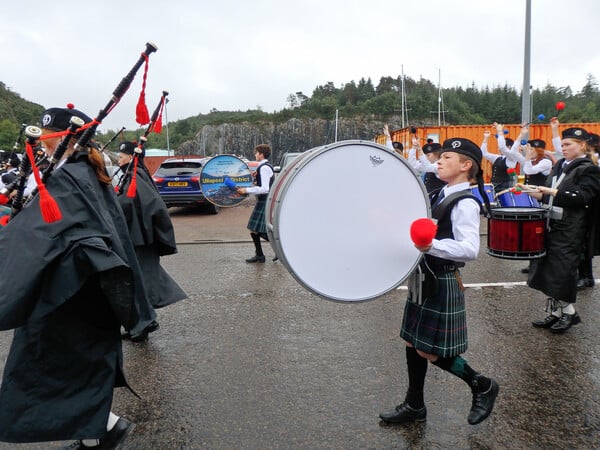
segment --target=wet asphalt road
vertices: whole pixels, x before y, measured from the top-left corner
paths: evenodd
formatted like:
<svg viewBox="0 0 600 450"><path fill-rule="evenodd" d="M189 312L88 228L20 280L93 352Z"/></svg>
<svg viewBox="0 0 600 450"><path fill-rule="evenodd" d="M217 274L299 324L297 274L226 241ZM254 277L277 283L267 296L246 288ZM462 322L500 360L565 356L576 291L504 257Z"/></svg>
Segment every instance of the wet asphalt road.
<svg viewBox="0 0 600 450"><path fill-rule="evenodd" d="M281 263L269 261L274 252L266 245L267 263L252 266L243 261L254 253L245 226L251 208L246 204L213 216L178 210L172 211L180 253L163 259L163 265L188 293L189 299L158 311L161 328L145 343L124 343L126 374L141 400L124 389L116 389L113 410L138 424L122 449L366 449L600 449L600 329L599 287L582 292L577 305L583 322L560 337L531 327L531 320L546 316L544 295L521 285L471 287L467 289L469 349L464 356L475 369L498 380L501 390L492 416L480 425L470 426L466 420L472 400L465 383L430 364L424 389L428 415L426 423L403 426L384 426L377 414L398 404L404 397L406 382L404 347L398 334L406 291L401 288L372 301L358 304L335 303L318 298L296 282ZM526 278L519 270L527 264L485 256L485 235L482 235L481 257L462 271L465 284L523 282ZM55 449L60 443L20 445L0 444L0 449ZM0 365L5 360L13 332L0 332Z"/></svg>

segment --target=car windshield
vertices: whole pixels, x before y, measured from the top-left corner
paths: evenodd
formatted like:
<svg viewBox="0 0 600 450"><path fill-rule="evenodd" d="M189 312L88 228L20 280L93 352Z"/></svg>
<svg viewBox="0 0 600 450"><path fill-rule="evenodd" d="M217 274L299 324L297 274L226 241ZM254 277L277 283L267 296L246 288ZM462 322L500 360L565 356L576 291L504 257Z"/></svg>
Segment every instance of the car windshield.
<svg viewBox="0 0 600 450"><path fill-rule="evenodd" d="M183 161L177 162L166 162L162 164L157 172L159 174L162 176L178 176L199 173L201 170L201 165L199 162Z"/></svg>

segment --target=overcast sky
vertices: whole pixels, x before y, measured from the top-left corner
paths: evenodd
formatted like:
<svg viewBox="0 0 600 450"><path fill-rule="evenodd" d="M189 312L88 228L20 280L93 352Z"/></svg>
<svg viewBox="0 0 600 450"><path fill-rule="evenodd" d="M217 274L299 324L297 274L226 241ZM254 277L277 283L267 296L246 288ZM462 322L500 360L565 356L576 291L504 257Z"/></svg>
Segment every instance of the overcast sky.
<svg viewBox="0 0 600 450"><path fill-rule="evenodd" d="M86 1L3 1L0 13L0 81L27 100L49 107L72 103L93 117L107 104L115 87L135 63L148 40L159 48L150 58L146 97L150 114L155 108L163 90L169 91L168 122L212 110L244 110L260 107L268 113L285 108L288 94L301 91L310 96L315 87L331 81L340 88L344 83L370 77L376 87L381 76L398 76L401 72L417 81L421 76L437 84L440 72L441 87L510 85L520 90L522 86L525 25L525 0L298 0L291 2L283 0L173 0L166 2L127 0ZM557 87L568 86L579 92L590 73L600 78L600 53L599 42L600 0L532 0L531 85L542 88L549 83ZM141 69L127 94L102 124L100 130L135 129L135 107L143 79Z"/></svg>

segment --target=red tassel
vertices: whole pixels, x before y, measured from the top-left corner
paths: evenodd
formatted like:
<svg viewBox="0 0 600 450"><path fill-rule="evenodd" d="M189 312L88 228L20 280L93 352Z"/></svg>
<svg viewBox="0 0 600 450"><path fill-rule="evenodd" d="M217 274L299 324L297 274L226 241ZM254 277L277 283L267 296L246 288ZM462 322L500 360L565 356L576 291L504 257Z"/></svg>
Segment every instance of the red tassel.
<svg viewBox="0 0 600 450"><path fill-rule="evenodd" d="M148 56L142 53L145 59L145 68L143 78L142 87L136 108L136 122L141 125L145 125L150 122L150 118L147 107L145 101L145 93L146 83L148 68Z"/></svg>
<svg viewBox="0 0 600 450"><path fill-rule="evenodd" d="M134 198L136 195L137 182L136 177L137 171L138 157L134 155L134 166L133 171L132 178L129 185L127 193L127 197L132 198Z"/></svg>
<svg viewBox="0 0 600 450"><path fill-rule="evenodd" d="M4 205L8 203L9 199L6 195L2 194L0 194L0 205Z"/></svg>
<svg viewBox="0 0 600 450"><path fill-rule="evenodd" d="M5 226L7 225L10 219L10 215L7 215L0 217L0 226L4 227Z"/></svg>
<svg viewBox="0 0 600 450"><path fill-rule="evenodd" d="M160 134L162 130L162 112L161 112L154 125L153 130L155 133Z"/></svg>
<svg viewBox="0 0 600 450"><path fill-rule="evenodd" d="M150 119L147 107L145 103L145 95L141 92L136 109L136 122L141 125L145 125L149 123Z"/></svg>
<svg viewBox="0 0 600 450"><path fill-rule="evenodd" d="M41 212L43 219L46 223L50 223L58 221L62 219L62 214L58 205L55 200L50 194L47 190L44 184L40 184L38 188L40 196L40 204Z"/></svg>
<svg viewBox="0 0 600 450"><path fill-rule="evenodd" d="M162 119L163 111L165 103L165 99L163 95L161 105L159 112L158 117L155 122L153 127L153 131L158 134L160 134L162 130Z"/></svg>
<svg viewBox="0 0 600 450"><path fill-rule="evenodd" d="M42 181L39 171L39 169L36 165L32 147L30 143L26 141L26 149L27 155L31 162L33 174L36 181L40 197L40 207L43 220L47 223L51 223L62 219L62 214L58 205L55 200L47 190L45 185Z"/></svg>

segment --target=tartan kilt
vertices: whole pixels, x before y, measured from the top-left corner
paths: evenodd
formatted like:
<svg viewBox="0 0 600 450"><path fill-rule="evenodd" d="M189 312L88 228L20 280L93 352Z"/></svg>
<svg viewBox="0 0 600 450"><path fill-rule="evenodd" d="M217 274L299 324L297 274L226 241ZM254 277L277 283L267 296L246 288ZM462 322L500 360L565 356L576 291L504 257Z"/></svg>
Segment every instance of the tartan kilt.
<svg viewBox="0 0 600 450"><path fill-rule="evenodd" d="M412 301L413 293L409 291L405 307L400 335L403 339L411 344L418 350L443 357L452 357L465 352L468 346L466 316L464 293L460 288L454 272L448 272L437 275L438 289L437 295L430 298L424 298L421 305Z"/></svg>
<svg viewBox="0 0 600 450"><path fill-rule="evenodd" d="M267 199L267 195L263 196L257 196L257 200L247 225L248 229L257 233L267 233L266 225L265 214Z"/></svg>

